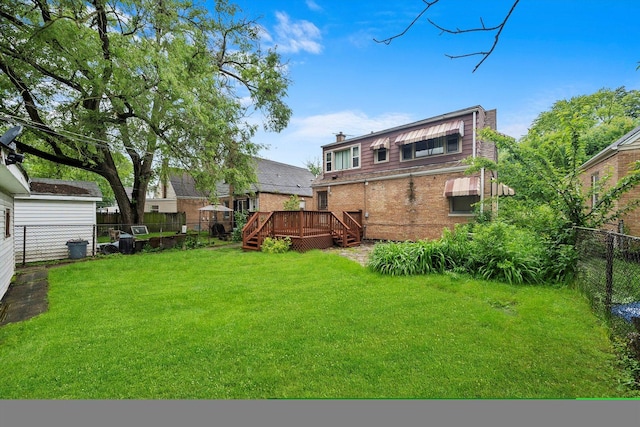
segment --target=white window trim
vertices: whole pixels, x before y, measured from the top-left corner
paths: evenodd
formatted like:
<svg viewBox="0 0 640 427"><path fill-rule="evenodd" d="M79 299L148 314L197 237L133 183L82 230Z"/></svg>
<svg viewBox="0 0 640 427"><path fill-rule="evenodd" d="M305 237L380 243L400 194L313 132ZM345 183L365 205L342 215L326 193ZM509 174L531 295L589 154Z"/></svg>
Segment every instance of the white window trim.
<svg viewBox="0 0 640 427"><path fill-rule="evenodd" d="M381 161L378 160L378 153L380 149L375 149L373 152L374 160L374 164L380 164L389 162L390 158L390 148L382 147L383 148L386 150L386 159Z"/></svg>
<svg viewBox="0 0 640 427"><path fill-rule="evenodd" d="M362 153L361 144L355 144L349 146L343 147L325 152L324 157L324 169L326 173L337 172L341 171L348 170L360 169L362 165ZM335 153L345 151L350 150L349 157L349 167L341 169L336 169ZM354 167L353 164L354 155L353 153L355 147L358 151L358 166ZM327 164L331 162L331 170L327 170Z"/></svg>

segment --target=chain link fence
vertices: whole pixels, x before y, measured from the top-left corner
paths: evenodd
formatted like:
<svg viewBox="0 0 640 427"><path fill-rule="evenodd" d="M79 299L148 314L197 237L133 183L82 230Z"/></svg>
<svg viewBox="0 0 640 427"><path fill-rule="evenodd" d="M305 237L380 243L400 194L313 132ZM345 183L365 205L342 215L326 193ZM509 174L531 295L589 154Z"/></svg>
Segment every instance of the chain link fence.
<svg viewBox="0 0 640 427"><path fill-rule="evenodd" d="M609 321L615 334L626 334L640 328L640 238L605 230L600 230L576 227L576 246L578 258L577 270L578 274L578 285L589 298L595 311Z"/></svg>
<svg viewBox="0 0 640 427"><path fill-rule="evenodd" d="M143 251L168 249L178 247L187 249L231 242L233 234L229 224L208 222L186 223L172 221L168 222L147 223L142 226L122 224L54 225L20 225L14 227L15 263L23 266L30 263L115 253L119 252L127 254ZM81 244L82 255L78 255L78 244Z"/></svg>
<svg viewBox="0 0 640 427"><path fill-rule="evenodd" d="M69 224L61 225L23 225L15 226L14 235L16 263L23 264L42 261L48 261L69 258L69 242L86 242L88 255L95 255L96 245L95 225L90 224L80 225Z"/></svg>

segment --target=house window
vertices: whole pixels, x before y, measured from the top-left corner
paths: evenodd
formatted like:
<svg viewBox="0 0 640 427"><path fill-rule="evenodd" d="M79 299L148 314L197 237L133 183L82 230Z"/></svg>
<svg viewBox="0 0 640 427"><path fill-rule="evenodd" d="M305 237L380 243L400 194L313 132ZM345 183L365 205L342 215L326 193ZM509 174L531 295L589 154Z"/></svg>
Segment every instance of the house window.
<svg viewBox="0 0 640 427"><path fill-rule="evenodd" d="M159 205L151 205L151 212L157 213L158 211L159 213Z"/></svg>
<svg viewBox="0 0 640 427"><path fill-rule="evenodd" d="M6 209L5 214L5 237L7 238L11 236L11 211L10 209Z"/></svg>
<svg viewBox="0 0 640 427"><path fill-rule="evenodd" d="M327 210L328 206L328 192L326 191L320 191L317 193L318 197L318 210Z"/></svg>
<svg viewBox="0 0 640 427"><path fill-rule="evenodd" d="M417 159L430 156L456 153L460 151L459 135L450 135L432 139L419 141L402 145L402 161Z"/></svg>
<svg viewBox="0 0 640 427"><path fill-rule="evenodd" d="M360 146L353 146L348 148L337 151L327 152L325 158L325 172L335 171L358 168L360 167Z"/></svg>
<svg viewBox="0 0 640 427"><path fill-rule="evenodd" d="M596 173L591 176L591 187L592 197L591 195L592 208L595 207L598 202L599 198L598 197L598 187L599 175L600 174Z"/></svg>
<svg viewBox="0 0 640 427"><path fill-rule="evenodd" d="M458 196L454 197L450 197L450 214L469 215L474 214L474 204L479 201L479 196Z"/></svg>
<svg viewBox="0 0 640 427"><path fill-rule="evenodd" d="M374 163L380 163L387 162L388 160L388 149L384 147L374 150Z"/></svg>
<svg viewBox="0 0 640 427"><path fill-rule="evenodd" d="M251 212L255 212L259 211L259 200L256 196L255 198L250 198L249 203L249 209Z"/></svg>

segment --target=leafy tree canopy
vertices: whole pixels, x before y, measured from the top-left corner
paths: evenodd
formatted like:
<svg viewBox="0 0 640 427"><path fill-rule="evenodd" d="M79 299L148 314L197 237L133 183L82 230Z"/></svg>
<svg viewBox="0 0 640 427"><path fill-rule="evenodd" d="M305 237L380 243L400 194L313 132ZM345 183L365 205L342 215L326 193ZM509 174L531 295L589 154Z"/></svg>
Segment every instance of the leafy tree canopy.
<svg viewBox="0 0 640 427"><path fill-rule="evenodd" d="M527 135L519 141L489 129L481 130L481 138L495 142L500 152L500 160L496 163L483 159L469 160L472 164L471 172L483 167L496 171L499 181L513 188L517 196L502 202L504 206L500 211L502 218L527 226L533 226L555 238L561 238L562 232L572 225L594 227L613 221L638 206L639 200L621 206L617 203L621 196L640 183L640 164L635 165L635 169L615 183L606 183L606 176L596 189L583 189L581 178L581 164L632 129L640 123L638 112L640 102L639 91L613 90L603 89L593 94L556 102L549 111L541 113L534 122ZM591 191L598 191L598 201L595 206L589 208L586 201L591 199Z"/></svg>
<svg viewBox="0 0 640 427"><path fill-rule="evenodd" d="M187 0L0 0L0 119L24 125L28 133L16 144L23 153L99 175L108 183L127 223L137 223L142 217L147 186L159 173L162 165L187 169L209 190L216 181L225 180L237 189L248 186L254 174L250 158L261 148L250 141L257 128L247 124L246 117L257 111L263 116L265 130L280 131L288 124L291 112L284 100L289 83L279 56L274 50L263 50L258 43L260 28L255 22L241 17L238 7L222 0L210 11ZM123 190L127 180L132 182L133 194L131 201Z"/></svg>

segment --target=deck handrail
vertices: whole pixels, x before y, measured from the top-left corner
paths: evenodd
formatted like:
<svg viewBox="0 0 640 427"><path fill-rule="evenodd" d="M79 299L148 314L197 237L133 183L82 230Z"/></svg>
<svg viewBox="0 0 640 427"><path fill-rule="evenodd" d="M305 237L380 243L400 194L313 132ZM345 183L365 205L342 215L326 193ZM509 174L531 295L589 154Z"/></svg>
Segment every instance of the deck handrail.
<svg viewBox="0 0 640 427"><path fill-rule="evenodd" d="M362 226L347 212L343 212L344 223L348 226L349 230L349 234L355 238L358 243L361 241L361 234Z"/></svg>
<svg viewBox="0 0 640 427"><path fill-rule="evenodd" d="M348 237L352 237L356 242L360 242L360 225L347 213L343 221L332 212L327 211L274 211L269 213L257 212L250 217L242 230L243 242L243 247L247 247L249 241L253 240L259 247L266 237L288 236L301 238L328 235L340 236L344 246L347 245Z"/></svg>

